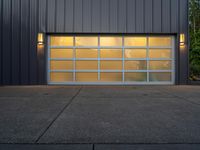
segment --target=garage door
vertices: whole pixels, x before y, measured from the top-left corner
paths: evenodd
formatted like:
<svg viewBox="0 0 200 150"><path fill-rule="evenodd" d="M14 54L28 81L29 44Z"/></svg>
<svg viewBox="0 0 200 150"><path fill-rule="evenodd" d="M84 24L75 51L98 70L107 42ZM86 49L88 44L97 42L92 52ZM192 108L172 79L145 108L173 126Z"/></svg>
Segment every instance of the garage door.
<svg viewBox="0 0 200 150"><path fill-rule="evenodd" d="M174 36L107 36L103 35L93 36L78 35L70 36L60 36L54 35L48 37L48 71L47 75L49 84L174 84Z"/></svg>

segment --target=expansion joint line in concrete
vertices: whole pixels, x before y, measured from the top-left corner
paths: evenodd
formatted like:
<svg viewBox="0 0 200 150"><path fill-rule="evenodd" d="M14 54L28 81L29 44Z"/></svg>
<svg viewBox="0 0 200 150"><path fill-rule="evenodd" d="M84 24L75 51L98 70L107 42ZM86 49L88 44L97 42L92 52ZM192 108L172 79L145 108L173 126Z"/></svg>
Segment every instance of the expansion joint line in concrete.
<svg viewBox="0 0 200 150"><path fill-rule="evenodd" d="M79 94L82 88L83 87L81 87L70 100L61 110L50 123L40 135L35 141L35 143L38 143L39 141L47 131L59 117L64 111L64 109L65 111L68 107Z"/></svg>
<svg viewBox="0 0 200 150"><path fill-rule="evenodd" d="M162 91L164 93L168 94L174 97L175 98L179 98L177 99L184 100L186 102L191 104L200 106L200 104L193 102L184 97L173 94L169 92L163 91L165 90L159 90Z"/></svg>

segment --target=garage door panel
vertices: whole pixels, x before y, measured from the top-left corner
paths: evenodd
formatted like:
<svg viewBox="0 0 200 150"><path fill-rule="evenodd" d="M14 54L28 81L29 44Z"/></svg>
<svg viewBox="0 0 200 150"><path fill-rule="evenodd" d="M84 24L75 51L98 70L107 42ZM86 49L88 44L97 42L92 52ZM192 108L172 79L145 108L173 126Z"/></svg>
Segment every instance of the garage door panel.
<svg viewBox="0 0 200 150"><path fill-rule="evenodd" d="M76 62L76 70L98 70L98 61L84 61L86 60L82 61L78 60Z"/></svg>
<svg viewBox="0 0 200 150"><path fill-rule="evenodd" d="M54 61L53 60L50 62L50 66L51 70L73 70L73 61L56 61L58 60Z"/></svg>
<svg viewBox="0 0 200 150"><path fill-rule="evenodd" d="M57 72L51 72L50 75L50 81L55 82L69 82L73 81L73 73L69 73Z"/></svg>
<svg viewBox="0 0 200 150"><path fill-rule="evenodd" d="M147 61L142 61L144 60L140 61L125 61L125 70L146 70L147 68Z"/></svg>
<svg viewBox="0 0 200 150"><path fill-rule="evenodd" d="M121 60L117 61L107 60L109 61L102 61L100 62L101 68L99 69L104 70L122 70L122 61Z"/></svg>
<svg viewBox="0 0 200 150"><path fill-rule="evenodd" d="M74 41L73 43L73 37L71 36L51 36L50 45L53 46L73 46Z"/></svg>
<svg viewBox="0 0 200 150"><path fill-rule="evenodd" d="M51 49L50 56L52 58L73 58L73 49Z"/></svg>
<svg viewBox="0 0 200 150"><path fill-rule="evenodd" d="M98 50L96 49L76 49L76 58L98 58Z"/></svg>
<svg viewBox="0 0 200 150"><path fill-rule="evenodd" d="M160 84L164 83L169 84L174 84L174 79L175 73L174 68L174 38L171 36L142 36L98 35L83 35L59 36L55 35L49 37L48 60L48 84L60 84L58 83L66 84L108 84L112 83L121 84Z"/></svg>
<svg viewBox="0 0 200 150"><path fill-rule="evenodd" d="M146 58L147 56L147 50L145 49L125 49L125 58Z"/></svg>
<svg viewBox="0 0 200 150"><path fill-rule="evenodd" d="M116 73L118 72L111 73L107 73L103 72L105 73L101 73L101 81L106 82L122 82L122 73Z"/></svg>
<svg viewBox="0 0 200 150"><path fill-rule="evenodd" d="M167 82L171 81L171 73L161 73L155 72L157 73L150 73L150 81L152 82L154 82L167 81L165 82L169 81Z"/></svg>
<svg viewBox="0 0 200 150"><path fill-rule="evenodd" d="M161 60L162 61L150 61L149 63L150 67L149 65L150 70L171 70L172 68L171 67L171 63L173 62L169 61L165 61Z"/></svg>
<svg viewBox="0 0 200 150"><path fill-rule="evenodd" d="M172 54L171 49L150 49L149 52L149 57L152 58L164 58L168 59L172 58Z"/></svg>
<svg viewBox="0 0 200 150"><path fill-rule="evenodd" d="M147 80L147 73L146 72L142 73L144 72L141 73L139 72L126 72L125 75L125 81L128 82L133 82L131 81L140 82L146 82Z"/></svg>
<svg viewBox="0 0 200 150"><path fill-rule="evenodd" d="M122 58L123 56L122 49L101 49L100 53L100 57L103 58Z"/></svg>
<svg viewBox="0 0 200 150"><path fill-rule="evenodd" d="M98 82L98 73L89 73L91 72L84 73L80 72L82 73L79 72L77 73L76 74L76 81L79 82Z"/></svg>

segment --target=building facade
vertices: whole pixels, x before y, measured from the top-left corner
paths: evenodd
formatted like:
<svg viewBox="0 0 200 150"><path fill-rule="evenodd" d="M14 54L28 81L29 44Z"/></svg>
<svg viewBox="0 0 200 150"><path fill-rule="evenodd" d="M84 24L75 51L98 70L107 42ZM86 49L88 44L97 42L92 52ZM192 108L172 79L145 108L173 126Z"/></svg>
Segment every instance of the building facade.
<svg viewBox="0 0 200 150"><path fill-rule="evenodd" d="M131 85L142 84L146 85L151 84L187 84L188 78L188 47L189 43L188 36L188 0L0 0L0 85L58 85L62 84L66 85L103 84Z"/></svg>

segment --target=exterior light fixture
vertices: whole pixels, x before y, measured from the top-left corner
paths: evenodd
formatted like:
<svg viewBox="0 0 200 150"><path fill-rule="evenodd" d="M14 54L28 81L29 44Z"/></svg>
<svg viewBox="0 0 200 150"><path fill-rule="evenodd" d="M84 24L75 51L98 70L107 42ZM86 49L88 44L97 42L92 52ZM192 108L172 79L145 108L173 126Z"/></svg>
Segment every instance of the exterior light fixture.
<svg viewBox="0 0 200 150"><path fill-rule="evenodd" d="M38 43L39 45L43 45L44 43L44 34L42 33L38 33Z"/></svg>
<svg viewBox="0 0 200 150"><path fill-rule="evenodd" d="M184 34L180 34L180 46L184 46L185 44L185 35Z"/></svg>

